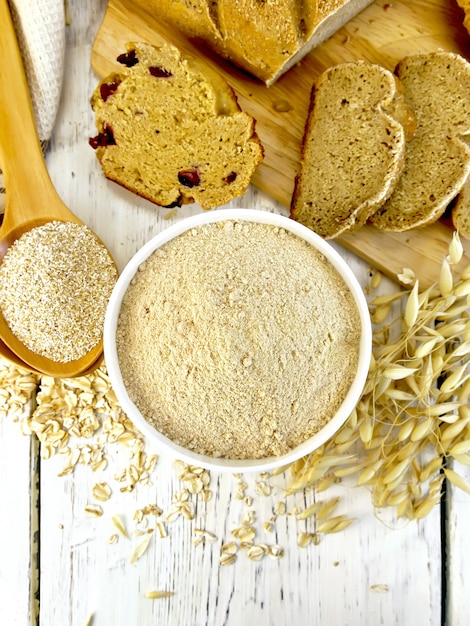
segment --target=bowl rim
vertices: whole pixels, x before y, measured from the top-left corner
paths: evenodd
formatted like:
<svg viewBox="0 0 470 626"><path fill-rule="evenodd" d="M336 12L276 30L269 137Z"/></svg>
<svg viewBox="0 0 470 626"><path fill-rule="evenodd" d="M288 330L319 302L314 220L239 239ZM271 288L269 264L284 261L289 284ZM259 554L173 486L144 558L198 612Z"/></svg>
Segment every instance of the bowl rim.
<svg viewBox="0 0 470 626"><path fill-rule="evenodd" d="M337 250L329 243L307 227L286 216L259 209L241 208L224 208L189 216L166 228L153 237L131 257L118 278L109 300L104 320L104 355L108 376L121 408L142 434L160 450L166 452L175 459L210 470L229 472L262 472L288 465L312 452L332 437L345 422L361 397L369 370L372 348L372 326L368 305L362 287L352 270ZM147 422L130 398L124 385L120 370L115 339L119 314L123 297L140 265L157 249L176 237L193 228L205 224L230 220L254 222L279 226L305 240L323 254L341 276L353 295L359 314L361 326L358 361L355 377L337 412L317 433L283 455L266 457L259 459L232 459L212 457L194 452L172 441Z"/></svg>

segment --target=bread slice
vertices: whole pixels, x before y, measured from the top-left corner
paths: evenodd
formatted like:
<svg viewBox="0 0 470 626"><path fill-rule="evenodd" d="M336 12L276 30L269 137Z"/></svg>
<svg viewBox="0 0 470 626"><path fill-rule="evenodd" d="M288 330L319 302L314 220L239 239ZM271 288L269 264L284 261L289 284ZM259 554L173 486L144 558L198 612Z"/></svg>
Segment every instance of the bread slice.
<svg viewBox="0 0 470 626"><path fill-rule="evenodd" d="M467 31L470 33L470 0L457 0L457 5L463 10L464 14L463 24Z"/></svg>
<svg viewBox="0 0 470 626"><path fill-rule="evenodd" d="M470 240L470 177L469 177L457 196L452 207L451 216L453 225L462 237Z"/></svg>
<svg viewBox="0 0 470 626"><path fill-rule="evenodd" d="M401 100L398 85L392 73L380 66L362 61L338 65L324 72L315 83L312 91L310 108L302 145L300 170L296 178L291 205L291 217L307 226L325 238L333 238L362 226L392 192L404 165L405 131L403 125L385 110Z"/></svg>
<svg viewBox="0 0 470 626"><path fill-rule="evenodd" d="M328 38L374 0L143 0L133 0L143 9L174 28L178 29L188 37L203 41L219 54L263 81L269 86L313 49Z"/></svg>
<svg viewBox="0 0 470 626"><path fill-rule="evenodd" d="M371 219L372 223L383 230L404 231L434 222L443 214L446 208L462 187L470 172L470 149L463 139L470 134L470 64L458 54L442 51L416 54L404 58L397 66L396 73L404 89L405 99L415 114L417 122L416 132L407 145L404 171L392 195Z"/></svg>
<svg viewBox="0 0 470 626"><path fill-rule="evenodd" d="M263 157L263 150L254 128L255 122L247 113L241 111L231 87L219 75L194 59L182 57L178 49L168 46L157 48L147 44L127 44L127 51L118 57L123 67L121 72L106 77L94 91L91 101L96 117L98 135L90 140L103 169L105 176L141 196L161 206L170 207L195 202L206 210L224 204L245 192L255 169Z"/></svg>

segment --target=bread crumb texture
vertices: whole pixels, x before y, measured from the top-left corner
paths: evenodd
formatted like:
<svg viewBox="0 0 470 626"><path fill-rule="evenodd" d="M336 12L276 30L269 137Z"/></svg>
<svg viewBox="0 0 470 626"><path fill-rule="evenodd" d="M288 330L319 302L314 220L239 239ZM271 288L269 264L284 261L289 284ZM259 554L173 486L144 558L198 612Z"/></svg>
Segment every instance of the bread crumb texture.
<svg viewBox="0 0 470 626"><path fill-rule="evenodd" d="M303 139L300 171L296 179L291 206L291 216L325 238L332 238L361 227L385 201L391 194L403 168L405 151L405 132L402 124L387 111L387 107L403 120L404 101L397 89L397 83L392 73L380 66L362 61L340 64L324 72L317 80L312 91L309 114Z"/></svg>
<svg viewBox="0 0 470 626"><path fill-rule="evenodd" d="M398 65L395 71L403 87L406 101L415 113L417 124L413 138L406 144L405 168L390 198L371 219L374 225L385 230L402 231L432 223L441 217L449 204L462 188L470 172L470 148L467 143L470 132L470 63L460 55L450 52L439 51L428 53L415 54L404 58Z"/></svg>
<svg viewBox="0 0 470 626"><path fill-rule="evenodd" d="M197 227L172 240L156 251L141 265L124 296L117 329L117 351L124 382L131 398L147 421L173 441L194 451L216 457L253 459L286 453L310 437L332 418L347 394L356 372L360 338L360 316L351 292L328 260L308 243L289 232L275 226L241 221L220 221Z"/></svg>
<svg viewBox="0 0 470 626"><path fill-rule="evenodd" d="M194 202L207 209L224 204L244 194L254 172L263 157L263 150L255 131L253 118L240 110L234 93L226 81L207 66L195 59L182 57L178 49L168 45L158 48L147 44L129 43L126 52L118 57L123 69L100 82L90 101L96 116L97 135L90 140L106 176L135 193L161 206L172 207Z"/></svg>
<svg viewBox="0 0 470 626"><path fill-rule="evenodd" d="M457 196L451 210L451 217L453 225L462 237L470 240L470 178L468 178Z"/></svg>

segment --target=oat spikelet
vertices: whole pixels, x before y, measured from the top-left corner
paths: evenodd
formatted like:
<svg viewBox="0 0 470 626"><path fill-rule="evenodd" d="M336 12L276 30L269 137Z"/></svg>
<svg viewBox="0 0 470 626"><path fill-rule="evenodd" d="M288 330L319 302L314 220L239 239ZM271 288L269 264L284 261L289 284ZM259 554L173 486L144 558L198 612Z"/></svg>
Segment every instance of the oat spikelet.
<svg viewBox="0 0 470 626"><path fill-rule="evenodd" d="M168 591L156 591L151 590L153 591L148 591L145 593L145 597L151 599L157 599L166 598L170 597L174 595L174 592Z"/></svg>
<svg viewBox="0 0 470 626"><path fill-rule="evenodd" d="M149 533L142 542L138 544L134 551L132 553L129 559L130 564L134 564L137 560L141 558L148 548L153 535Z"/></svg>
<svg viewBox="0 0 470 626"><path fill-rule="evenodd" d="M114 515L111 519L113 524L120 534L124 537L128 539L129 539L129 536L126 528L122 518L118 515Z"/></svg>
<svg viewBox="0 0 470 626"><path fill-rule="evenodd" d="M445 467L444 472L446 477L453 485L469 494L470 494L470 486L458 473L451 469Z"/></svg>
<svg viewBox="0 0 470 626"><path fill-rule="evenodd" d="M407 327L410 328L415 324L419 312L418 291L419 285L419 281L416 281L408 297L405 308L405 312L404 317Z"/></svg>
<svg viewBox="0 0 470 626"><path fill-rule="evenodd" d="M470 493L470 485L454 470L445 466L449 457L470 468L470 266L466 267L458 278L454 273L464 254L459 238L456 233L450 242L448 257L444 259L435 284L422 292L412 271L404 270L399 280L411 288L373 297L369 304L372 322L376 322L373 331L373 351L369 373L362 396L350 418L338 433L315 453L295 463L291 468L292 479L288 494L310 486L318 492L322 482L347 476L357 476L357 483L370 489L374 507L394 506L399 517L421 519L430 513L440 498L443 476L456 487ZM337 532L351 522L343 516L327 517L318 525L317 532ZM383 310L394 303L393 312L401 305L402 319L382 319ZM300 513L300 519L319 518L316 504ZM310 532L298 535L299 545L308 545L311 541ZM348 450L349 459L338 462L338 452Z"/></svg>

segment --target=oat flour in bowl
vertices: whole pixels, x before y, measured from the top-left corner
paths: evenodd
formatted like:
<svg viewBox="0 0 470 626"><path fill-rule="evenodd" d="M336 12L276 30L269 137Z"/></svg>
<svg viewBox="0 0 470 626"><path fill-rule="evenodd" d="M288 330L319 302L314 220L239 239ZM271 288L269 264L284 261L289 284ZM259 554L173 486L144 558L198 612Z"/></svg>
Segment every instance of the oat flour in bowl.
<svg viewBox="0 0 470 626"><path fill-rule="evenodd" d="M142 263L124 295L117 325L116 345L121 375L129 397L149 423L174 442L200 454L231 459L256 459L282 455L307 440L334 416L347 394L357 371L361 332L360 315L353 295L333 265L309 243L279 226L248 221L224 220L197 226L172 239L156 250Z"/></svg>

